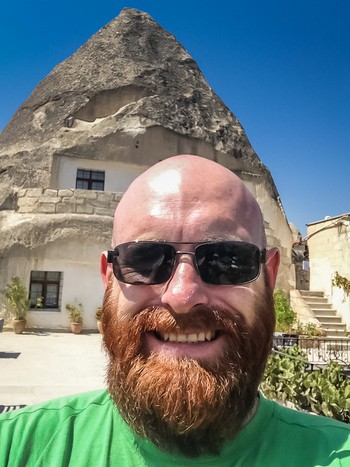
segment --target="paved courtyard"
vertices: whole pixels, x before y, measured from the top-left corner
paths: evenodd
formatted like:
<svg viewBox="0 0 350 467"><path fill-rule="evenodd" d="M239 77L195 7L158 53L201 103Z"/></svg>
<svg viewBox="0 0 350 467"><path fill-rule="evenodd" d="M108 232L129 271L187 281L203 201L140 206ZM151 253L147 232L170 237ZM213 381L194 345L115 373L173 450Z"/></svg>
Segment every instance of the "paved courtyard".
<svg viewBox="0 0 350 467"><path fill-rule="evenodd" d="M97 333L84 333L77 335L67 332L59 332L29 331L19 335L7 331L0 334L0 405L9 405L22 404L29 405L65 395L98 389L105 387L104 378L106 363L106 358L101 348L101 335Z"/></svg>

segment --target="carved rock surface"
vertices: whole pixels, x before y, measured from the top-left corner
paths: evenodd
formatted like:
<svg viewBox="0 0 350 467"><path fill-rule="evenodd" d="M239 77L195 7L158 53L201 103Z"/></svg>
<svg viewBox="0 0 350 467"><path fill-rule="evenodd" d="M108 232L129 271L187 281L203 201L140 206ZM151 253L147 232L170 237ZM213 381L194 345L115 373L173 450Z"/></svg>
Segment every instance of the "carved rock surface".
<svg viewBox="0 0 350 467"><path fill-rule="evenodd" d="M120 166L131 166L140 171L163 158L182 153L197 154L216 161L232 170L248 183L261 205L265 220L268 245L279 245L282 257L280 277L282 286L287 289L290 284L290 255L291 233L271 174L255 153L239 121L210 87L194 60L173 35L166 31L147 14L134 9L123 9L120 15L95 34L70 57L58 65L36 88L14 115L0 136L0 281L7 282L21 264L26 264L28 276L34 262L58 251L62 257L81 262L82 254L71 246L78 239L84 239L78 247L83 248L89 241L98 251L101 244L108 245L112 228L112 213L117 202L116 192L124 190L110 185L104 194L74 190L73 171L87 163L96 168L117 173ZM93 265L98 260L86 250L82 258ZM69 186L65 186L67 174L62 168L69 165ZM68 253L61 243L71 248Z"/></svg>
<svg viewBox="0 0 350 467"><path fill-rule="evenodd" d="M113 20L94 35L70 57L57 66L34 90L30 96L17 111L0 136L0 168L1 174L0 205L5 202L10 187L51 187L53 156L68 155L104 160L127 159L114 148L124 144L123 136L136 138L152 127L167 129L175 135L189 137L209 145L213 148L213 160L217 153L227 154L234 160L237 171L263 175L269 185L271 196L277 200L278 194L269 171L261 162L251 146L242 127L237 119L210 87L194 60L176 39L153 20L149 15L134 9L124 9L117 18ZM139 156L129 156L150 165L158 160L161 155L157 154L154 160L143 161L141 152Z"/></svg>

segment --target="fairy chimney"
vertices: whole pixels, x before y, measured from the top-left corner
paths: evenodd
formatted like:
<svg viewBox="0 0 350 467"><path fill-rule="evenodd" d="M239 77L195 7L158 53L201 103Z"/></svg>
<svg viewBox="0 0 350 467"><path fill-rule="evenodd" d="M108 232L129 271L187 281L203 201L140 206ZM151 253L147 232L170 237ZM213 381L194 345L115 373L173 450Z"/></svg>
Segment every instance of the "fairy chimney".
<svg viewBox="0 0 350 467"><path fill-rule="evenodd" d="M110 237L113 211L122 193L137 175L159 160L180 153L199 155L216 161L233 171L245 181L261 205L269 244L279 244L283 258L280 281L288 289L293 283L290 254L291 232L270 172L255 153L239 121L211 88L194 60L172 34L166 31L147 14L127 7L113 20L95 34L71 56L55 67L43 81L39 83L30 96L16 112L0 136L0 221L2 225L0 236L0 260L10 271L3 274L0 280L7 280L11 270L11 252L25 255L30 265L34 250L40 256L39 249L75 238L94 238L106 243ZM103 184L79 185L79 173L83 178L88 173L103 173Z"/></svg>

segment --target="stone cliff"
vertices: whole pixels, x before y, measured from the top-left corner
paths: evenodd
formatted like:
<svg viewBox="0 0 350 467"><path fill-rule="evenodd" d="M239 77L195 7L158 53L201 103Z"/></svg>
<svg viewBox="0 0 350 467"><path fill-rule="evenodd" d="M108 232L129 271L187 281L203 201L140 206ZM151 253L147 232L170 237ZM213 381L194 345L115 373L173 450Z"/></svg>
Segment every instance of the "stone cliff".
<svg viewBox="0 0 350 467"><path fill-rule="evenodd" d="M273 197L277 199L278 194L269 172L256 155L237 119L210 87L194 60L175 38L158 25L149 15L132 9L124 9L119 16L99 31L73 55L57 66L36 88L15 114L0 136L0 165L2 186L37 187L54 187L53 177L53 158L63 154L105 160L119 160L130 161L131 156L136 162L150 165L162 156L173 155L156 153L153 160L144 155L137 140L150 128L160 127L168 130L176 137L188 137L209 144L214 160L219 152L229 155L236 170L262 175L267 179ZM130 136L133 141L132 148L138 145L138 151L118 151L130 142Z"/></svg>
<svg viewBox="0 0 350 467"><path fill-rule="evenodd" d="M0 136L0 260L7 272L0 279L7 281L12 269L10 255L25 256L29 269L32 261L32 250L38 257L48 253L39 247L76 238L102 239L106 243L110 237L112 224L111 212L117 199L107 194L107 208L103 209L102 195L89 193L85 190L76 190L73 179L66 180L78 168L102 169L110 174L110 186L105 190L112 193L122 191L114 182L120 172L120 166L128 165L142 170L163 158L182 153L197 154L214 160L234 171L248 184L262 206L269 245L280 245L282 253L282 282L287 288L290 281L290 230L273 180L269 171L256 154L238 120L211 88L194 60L173 35L166 31L147 14L134 9L124 9L117 17L95 34L70 57L58 65L36 88L14 115Z"/></svg>

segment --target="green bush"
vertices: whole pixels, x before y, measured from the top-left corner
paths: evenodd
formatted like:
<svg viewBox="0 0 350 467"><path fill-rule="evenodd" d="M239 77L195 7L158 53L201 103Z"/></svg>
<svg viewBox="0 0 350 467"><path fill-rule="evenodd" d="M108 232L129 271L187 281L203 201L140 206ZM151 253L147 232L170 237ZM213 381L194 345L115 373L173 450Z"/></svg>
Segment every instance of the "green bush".
<svg viewBox="0 0 350 467"><path fill-rule="evenodd" d="M16 319L25 319L29 310L30 305L30 301L28 295L28 291L22 283L21 279L17 276L13 276L10 283L8 284L3 292L4 299L7 312L9 314Z"/></svg>
<svg viewBox="0 0 350 467"><path fill-rule="evenodd" d="M97 307L95 314L96 320L101 320L102 318L102 306L98 306L100 307Z"/></svg>
<svg viewBox="0 0 350 467"><path fill-rule="evenodd" d="M290 332L294 323L296 322L296 314L290 306L289 299L287 293L282 290L283 289L279 289L274 292L274 302L276 317L276 331L283 332Z"/></svg>
<svg viewBox="0 0 350 467"><path fill-rule="evenodd" d="M330 362L324 369L316 370L311 372L307 371L306 356L297 346L290 349L283 349L283 355L274 353L269 357L264 376L261 385L261 389L264 395L269 398L285 404L287 401L293 404L297 408L336 419L350 424L350 387L349 380L341 371L341 366L334 362Z"/></svg>
<svg viewBox="0 0 350 467"><path fill-rule="evenodd" d="M68 315L68 317L71 323L75 323L82 324L83 322L83 314L84 310L83 309L83 305L80 303L72 305L73 304L66 304L66 308Z"/></svg>
<svg viewBox="0 0 350 467"><path fill-rule="evenodd" d="M343 276L339 275L340 274L336 271L332 280L332 285L336 287L343 288L344 291L348 296L350 292L350 280Z"/></svg>
<svg viewBox="0 0 350 467"><path fill-rule="evenodd" d="M303 335L309 337L321 337L325 336L325 332L323 328L319 326L318 326L314 323L311 322L305 323L298 322L296 325L295 330L298 335Z"/></svg>

